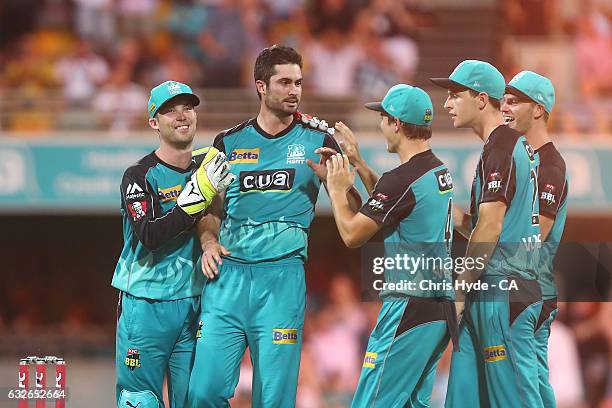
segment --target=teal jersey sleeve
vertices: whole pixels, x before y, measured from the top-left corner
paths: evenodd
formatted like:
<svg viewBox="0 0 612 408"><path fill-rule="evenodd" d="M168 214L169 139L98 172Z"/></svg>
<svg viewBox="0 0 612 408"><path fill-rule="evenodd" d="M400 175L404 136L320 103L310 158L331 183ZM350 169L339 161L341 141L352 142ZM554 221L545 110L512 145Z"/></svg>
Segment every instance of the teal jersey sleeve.
<svg viewBox="0 0 612 408"><path fill-rule="evenodd" d="M232 253L227 257L237 262L250 263L296 260L303 262L307 256L307 237L321 183L310 167L306 163L307 158L318 162L319 156L313 152L321 146L332 145L339 151L339 147L327 133L311 128L299 121L296 117L289 127L276 136L268 134L252 119L218 135L213 145L226 153L236 180L227 190L225 196L224 211L219 240Z"/></svg>
<svg viewBox="0 0 612 408"><path fill-rule="evenodd" d="M536 152L539 158L538 177L539 206L540 214L554 220L553 226L541 246L538 273L543 299L551 299L557 297L557 291L554 279L553 268L553 261L563 234L567 213L567 200L569 184L566 168L564 160L551 141L539 148Z"/></svg>
<svg viewBox="0 0 612 408"><path fill-rule="evenodd" d="M198 238L193 229L198 217L191 217L176 205L176 198L189 179L196 165L196 157L189 169L183 170L162 162L155 154L151 153L136 164L125 171L121 185L121 212L123 220L124 245L113 276L112 285L116 288L137 297L159 300L172 300L201 295L204 281L200 266L201 248Z"/></svg>
<svg viewBox="0 0 612 408"><path fill-rule="evenodd" d="M473 226L477 224L479 205L485 202L503 201L507 206L501 233L497 245L485 270L485 274L506 276L514 274L527 279L535 279L537 275L536 266L540 241L539 208L537 184L537 156L524 137L504 124L493 131L483 149L473 182L471 198L471 211Z"/></svg>
<svg viewBox="0 0 612 408"><path fill-rule="evenodd" d="M381 297L394 296L399 294L423 297L440 297L452 299L454 295L452 288L452 264L449 264L453 230L452 209L453 183L447 167L429 150L414 156L407 162L381 176L372 193L360 212L383 226L382 230L385 248L385 257L394 259L398 255L422 260L419 267L410 271L398 268L385 269L385 281L397 283L403 281L415 282L414 290L382 291Z"/></svg>

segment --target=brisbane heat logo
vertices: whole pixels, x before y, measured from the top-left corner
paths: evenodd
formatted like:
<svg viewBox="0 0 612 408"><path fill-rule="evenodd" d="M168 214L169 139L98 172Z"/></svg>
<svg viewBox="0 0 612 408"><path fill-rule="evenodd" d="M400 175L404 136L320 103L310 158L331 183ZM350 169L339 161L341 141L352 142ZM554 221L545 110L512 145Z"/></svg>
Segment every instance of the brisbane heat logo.
<svg viewBox="0 0 612 408"><path fill-rule="evenodd" d="M291 169L278 169L258 171L244 171L240 172L239 181L240 179L240 192L246 192L256 191L263 192L268 191L285 192L291 190L295 177L295 169L289 168Z"/></svg>

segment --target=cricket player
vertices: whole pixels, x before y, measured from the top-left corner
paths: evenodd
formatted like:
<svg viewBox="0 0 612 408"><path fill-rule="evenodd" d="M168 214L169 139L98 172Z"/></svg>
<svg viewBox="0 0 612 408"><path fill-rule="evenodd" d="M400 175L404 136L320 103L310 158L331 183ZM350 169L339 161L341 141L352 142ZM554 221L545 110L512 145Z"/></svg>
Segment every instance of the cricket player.
<svg viewBox="0 0 612 408"><path fill-rule="evenodd" d="M549 382L548 359L548 342L552 323L557 313L557 291L553 275L553 260L563 233L567 210L568 181L565 162L548 135L547 123L555 101L555 94L552 82L547 78L531 71L523 71L518 74L508 83L501 107L502 113L508 125L525 136L539 158L538 181L540 223L543 243L538 264L539 282L542 293L543 307L537 323L535 336L538 366L539 388L544 407L549 408L556 407L554 392Z"/></svg>
<svg viewBox="0 0 612 408"><path fill-rule="evenodd" d="M234 180L224 154L213 148L200 149L192 153L197 121L195 109L200 100L187 85L173 81L167 81L152 89L148 105L150 127L157 133L161 144L158 149L144 157L125 171L121 184L121 212L123 219L124 244L111 284L120 291L116 339L117 407L122 408L134 407L145 408L163 407L162 388L164 377L167 373L170 405L178 408L186 406L187 389L193 358L199 313L201 292L204 282L200 267L201 248L195 225L218 192L222 191Z"/></svg>
<svg viewBox="0 0 612 408"><path fill-rule="evenodd" d="M456 128L471 128L484 143L472 186L470 214L459 213L454 225L469 238L466 259L481 260L480 264L457 275L455 284L458 312L466 305L459 336L460 351L453 352L446 403L446 407L527 407L531 408L542 406L539 390L534 336L542 304L536 269L537 251L540 240L539 211L537 191L536 157L525 137L505 124L499 107L505 90L505 81L501 73L489 63L475 60L465 60L457 66L448 78L433 78L432 81L448 90L445 106Z"/></svg>
<svg viewBox="0 0 612 408"><path fill-rule="evenodd" d="M315 128L312 121L304 121L297 111L302 95L302 57L290 47L276 45L262 50L255 63L254 77L261 108L257 116L219 134L213 144L218 150L226 153L237 181L227 189L221 208L214 203L209 215L204 217L201 238L204 254L202 259L204 272L211 280L205 285L202 296L201 334L197 340L195 361L189 385L189 407L228 407L238 381L240 362L248 345L253 365L253 391L252 402L254 407L294 407L301 350L305 300L304 262L307 255L307 239L321 182L317 174L321 173L320 159L315 150L325 146L340 152L339 147L324 125Z"/></svg>
<svg viewBox="0 0 612 408"><path fill-rule="evenodd" d="M366 104L366 108L380 112L381 116L380 128L387 141L387 150L400 156L401 165L386 173L370 188L373 177L365 176L364 184L371 193L367 202L358 212L350 209L346 194L354 182L354 173L349 170L349 156L338 154L327 160L327 182L334 215L339 232L348 247L360 247L382 229L385 245L385 259L396 259L396 255L440 260L440 265L449 258L452 238L452 178L447 168L431 150L429 142L433 117L433 107L429 95L419 88L399 83L390 89L382 101ZM382 287L381 296L383 303L376 325L369 340L359 381L352 403L352 407L428 407L437 364L448 343L451 332L456 333L456 319L452 286L452 268L420 266L406 271L402 265L387 266L385 261L384 283L397 285ZM335 127L347 140L354 147L352 132L342 123ZM361 173L374 174L362 159L359 164ZM414 287L398 289L397 283L413 282ZM353 159L361 156L353 153Z"/></svg>

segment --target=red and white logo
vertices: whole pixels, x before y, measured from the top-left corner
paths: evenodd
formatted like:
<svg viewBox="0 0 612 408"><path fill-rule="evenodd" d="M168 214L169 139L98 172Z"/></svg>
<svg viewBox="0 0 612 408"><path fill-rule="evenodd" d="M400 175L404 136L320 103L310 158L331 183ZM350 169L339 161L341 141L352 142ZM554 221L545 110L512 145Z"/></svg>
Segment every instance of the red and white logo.
<svg viewBox="0 0 612 408"><path fill-rule="evenodd" d="M388 200L389 197L386 195L382 193L379 192L375 194L375 198L380 199L378 200L384 201Z"/></svg>
<svg viewBox="0 0 612 408"><path fill-rule="evenodd" d="M136 221L146 216L147 206L147 202L145 201L137 201L128 205L128 208L131 214L134 221Z"/></svg>
<svg viewBox="0 0 612 408"><path fill-rule="evenodd" d="M489 191L494 193L500 191L502 182L502 177L500 172L494 172L489 175L487 182L487 188Z"/></svg>

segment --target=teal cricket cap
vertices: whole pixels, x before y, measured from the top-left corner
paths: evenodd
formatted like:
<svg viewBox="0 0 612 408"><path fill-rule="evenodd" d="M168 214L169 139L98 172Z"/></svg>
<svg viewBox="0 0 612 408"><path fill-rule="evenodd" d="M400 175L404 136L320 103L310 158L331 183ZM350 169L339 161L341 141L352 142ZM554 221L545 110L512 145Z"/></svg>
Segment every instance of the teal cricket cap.
<svg viewBox="0 0 612 408"><path fill-rule="evenodd" d="M448 78L429 78L432 82L446 89L462 89L467 88L478 92L482 92L497 100L501 100L505 91L506 84L503 76L498 69L489 63L477 60L463 60L454 70Z"/></svg>
<svg viewBox="0 0 612 408"><path fill-rule="evenodd" d="M194 107L200 104L200 99L194 94L189 86L176 81L167 81L162 83L151 89L150 96L148 103L148 111L150 117L154 117L163 104L180 95L188 95L192 98Z"/></svg>
<svg viewBox="0 0 612 408"><path fill-rule="evenodd" d="M433 107L431 99L427 93L419 88L404 84L397 84L390 88L381 102L372 102L365 104L366 109L382 112L393 117L397 118L404 123L422 126L430 126L433 119Z"/></svg>
<svg viewBox="0 0 612 408"><path fill-rule="evenodd" d="M555 102L555 93L553 84L548 78L531 71L522 71L512 78L506 87L506 92L514 95L532 100L534 102L543 106L547 113L551 113L553 107Z"/></svg>

